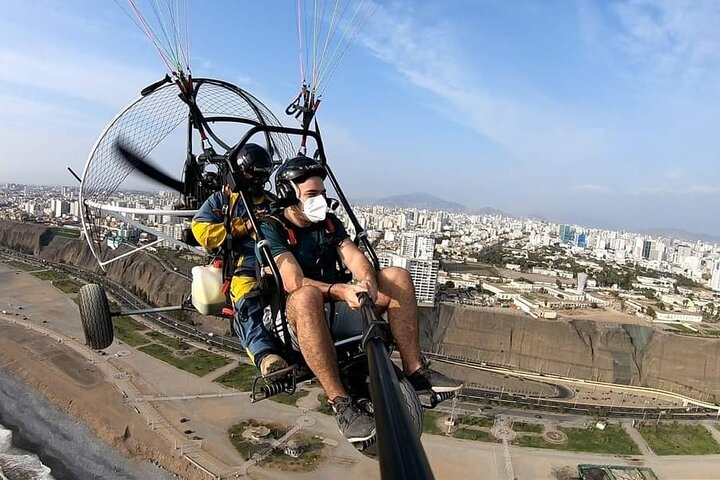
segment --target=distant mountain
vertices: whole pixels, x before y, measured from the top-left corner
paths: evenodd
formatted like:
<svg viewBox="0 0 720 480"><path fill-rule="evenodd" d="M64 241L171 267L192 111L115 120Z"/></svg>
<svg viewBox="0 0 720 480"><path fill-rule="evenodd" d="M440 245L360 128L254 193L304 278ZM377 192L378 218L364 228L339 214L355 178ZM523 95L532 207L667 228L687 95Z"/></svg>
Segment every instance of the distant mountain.
<svg viewBox="0 0 720 480"><path fill-rule="evenodd" d="M456 202L449 201L426 193L417 192L392 196L379 199L375 198L356 199L355 203L365 205L380 205L395 208L414 208L457 213L462 213L480 215L497 215L507 217L514 217L511 214L491 207L474 208L470 209L463 205Z"/></svg>
<svg viewBox="0 0 720 480"><path fill-rule="evenodd" d="M514 218L515 216L511 214L501 210L495 208L489 207L483 207L479 209L474 209L467 213L479 215L490 215L506 217Z"/></svg>
<svg viewBox="0 0 720 480"><path fill-rule="evenodd" d="M448 201L432 195L424 193L411 193L407 194L393 196L380 199L374 202L377 205L399 208L415 208L433 210L439 210L458 213L468 211L465 206L455 202Z"/></svg>
<svg viewBox="0 0 720 480"><path fill-rule="evenodd" d="M694 232L690 232L682 229L670 228L646 229L639 232L644 234L656 236L665 236L693 242L696 241L701 241L707 243L720 243L720 236Z"/></svg>

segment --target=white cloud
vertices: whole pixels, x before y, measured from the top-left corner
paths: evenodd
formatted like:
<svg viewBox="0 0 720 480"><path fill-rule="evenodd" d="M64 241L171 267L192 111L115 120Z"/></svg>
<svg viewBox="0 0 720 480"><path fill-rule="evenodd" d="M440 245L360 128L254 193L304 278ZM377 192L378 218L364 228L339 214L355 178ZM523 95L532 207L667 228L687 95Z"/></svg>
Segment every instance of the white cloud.
<svg viewBox="0 0 720 480"><path fill-rule="evenodd" d="M69 47L46 47L41 50L27 50L23 51L6 49L0 49L0 81L19 86L39 89L45 92L62 95L71 98L89 101L97 105L117 107L138 96L139 90L157 78L157 72L123 64L103 58L95 57Z"/></svg>
<svg viewBox="0 0 720 480"><path fill-rule="evenodd" d="M35 126L42 124L61 124L76 127L84 127L93 126L98 122L97 118L90 115L85 112L48 101L45 102L23 98L18 96L4 95L0 95L0 114L4 119L5 124L26 123Z"/></svg>
<svg viewBox="0 0 720 480"><path fill-rule="evenodd" d="M715 75L720 67L720 3L714 1L644 0L626 0L614 5L613 11L622 28L617 45L636 60L650 68L651 72L681 77L687 80L697 80L709 75Z"/></svg>
<svg viewBox="0 0 720 480"><path fill-rule="evenodd" d="M642 187L631 189L628 193L634 196L653 196L662 195L685 196L720 195L720 188L706 185L689 185L682 187L654 186L655 187Z"/></svg>
<svg viewBox="0 0 720 480"><path fill-rule="evenodd" d="M474 78L477 74L471 68L472 63L458 45L452 26L440 23L424 24L408 5L396 4L390 7L380 6L361 41L372 54L392 67L411 84L428 92L440 103L435 107L453 120L469 127L495 142L519 159L549 163L563 163L600 158L605 132L597 128L577 126L577 119L572 119L555 105L527 100L516 100L505 96L489 94Z"/></svg>
<svg viewBox="0 0 720 480"><path fill-rule="evenodd" d="M607 194L614 193L614 190L611 188L606 186L591 184L577 184L579 185L574 185L570 188L573 193L582 194Z"/></svg>

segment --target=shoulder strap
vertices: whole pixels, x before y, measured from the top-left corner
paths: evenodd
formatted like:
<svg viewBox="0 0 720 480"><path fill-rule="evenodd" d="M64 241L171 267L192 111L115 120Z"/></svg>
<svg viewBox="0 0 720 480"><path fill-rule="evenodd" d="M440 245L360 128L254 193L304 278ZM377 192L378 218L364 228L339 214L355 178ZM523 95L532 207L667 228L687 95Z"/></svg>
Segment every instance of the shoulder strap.
<svg viewBox="0 0 720 480"><path fill-rule="evenodd" d="M280 226L285 234L287 244L291 247L295 247L297 244L297 238L293 228L280 218L274 215L269 215L265 217L264 216L263 221L270 221L276 225Z"/></svg>

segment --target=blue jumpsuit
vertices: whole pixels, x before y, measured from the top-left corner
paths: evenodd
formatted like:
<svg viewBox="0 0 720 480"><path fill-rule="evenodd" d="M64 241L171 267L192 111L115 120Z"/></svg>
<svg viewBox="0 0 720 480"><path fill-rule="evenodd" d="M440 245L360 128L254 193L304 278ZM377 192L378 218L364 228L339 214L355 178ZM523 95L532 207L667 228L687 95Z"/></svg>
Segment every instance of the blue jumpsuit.
<svg viewBox="0 0 720 480"><path fill-rule="evenodd" d="M245 221L249 218L238 193L231 193L229 198L232 222L233 248L234 255L237 260L230 287L230 295L234 310L233 327L243 344L250 359L257 367L265 354L278 351L277 346L273 338L263 325L263 306L257 290L255 242L255 233L249 233L245 227ZM223 209L229 199L226 193L216 192L207 199L192 220L191 229L199 244L209 251L222 247L226 237ZM253 197L254 211L259 216L269 213L270 201L267 196Z"/></svg>

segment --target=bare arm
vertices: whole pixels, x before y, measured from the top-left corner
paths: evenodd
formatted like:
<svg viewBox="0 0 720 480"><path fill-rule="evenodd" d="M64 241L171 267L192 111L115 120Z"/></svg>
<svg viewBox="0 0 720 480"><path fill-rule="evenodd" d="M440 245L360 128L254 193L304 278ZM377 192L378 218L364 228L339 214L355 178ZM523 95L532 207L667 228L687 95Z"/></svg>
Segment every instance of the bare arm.
<svg viewBox="0 0 720 480"><path fill-rule="evenodd" d="M300 266L292 253L285 252L275 257L275 260L279 268L285 291L290 294L302 286L314 286L322 292L327 300L331 299L327 291L334 285L310 279L304 276Z"/></svg>
<svg viewBox="0 0 720 480"><path fill-rule="evenodd" d="M294 256L289 252L285 252L275 257L286 293L291 293L303 286L313 286L322 292L323 296L326 301L346 301L350 307L355 308L359 307L357 296L358 293L368 291L367 287L362 285L334 284L330 284L308 278L304 276L300 266Z"/></svg>
<svg viewBox="0 0 720 480"><path fill-rule="evenodd" d="M341 260L351 273L354 279L358 281L363 290L368 292L374 301L377 297L377 281L376 272L373 266L367 258L352 241L346 238L338 247L338 252Z"/></svg>

